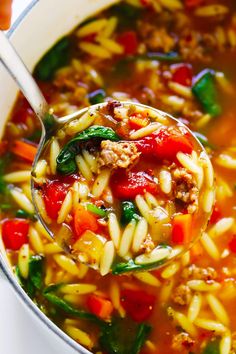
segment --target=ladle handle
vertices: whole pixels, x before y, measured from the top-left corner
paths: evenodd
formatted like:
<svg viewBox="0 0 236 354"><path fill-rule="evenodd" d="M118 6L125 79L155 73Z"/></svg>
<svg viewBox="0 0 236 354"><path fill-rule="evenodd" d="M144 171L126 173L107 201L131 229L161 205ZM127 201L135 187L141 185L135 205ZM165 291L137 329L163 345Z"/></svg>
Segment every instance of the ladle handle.
<svg viewBox="0 0 236 354"><path fill-rule="evenodd" d="M0 60L3 64L11 76L17 83L20 89L28 101L30 105L36 114L42 122L45 114L48 110L48 106L46 101L42 93L37 84L19 56L4 33L0 30Z"/></svg>

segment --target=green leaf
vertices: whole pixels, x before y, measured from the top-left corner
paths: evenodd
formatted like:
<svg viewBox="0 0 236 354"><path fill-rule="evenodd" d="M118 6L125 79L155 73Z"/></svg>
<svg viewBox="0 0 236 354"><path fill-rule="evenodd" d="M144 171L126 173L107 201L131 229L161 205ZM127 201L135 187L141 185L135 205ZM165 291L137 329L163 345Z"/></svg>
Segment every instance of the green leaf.
<svg viewBox="0 0 236 354"><path fill-rule="evenodd" d="M119 138L112 128L94 125L80 133L69 141L60 152L57 158L57 169L59 173L66 174L71 174L77 171L77 166L75 160L75 156L79 153L80 149L80 145L82 142L86 142L92 139L97 139L101 140L103 139L115 141L121 140Z"/></svg>
<svg viewBox="0 0 236 354"><path fill-rule="evenodd" d="M91 203L88 203L86 206L87 210L93 213L102 217L106 217L107 215L107 211L103 209L98 207L95 205Z"/></svg>
<svg viewBox="0 0 236 354"><path fill-rule="evenodd" d="M209 341L205 347L202 352L202 354L220 354L219 345L219 340L217 339L212 340L214 341Z"/></svg>
<svg viewBox="0 0 236 354"><path fill-rule="evenodd" d="M104 323L103 321L93 314L85 311L83 310L78 310L72 306L66 301L64 300L60 297L56 295L52 292L45 292L44 290L43 294L44 296L49 302L63 311L68 314L79 318L92 321L95 323L100 325Z"/></svg>
<svg viewBox="0 0 236 354"><path fill-rule="evenodd" d="M88 96L90 104L96 104L104 102L104 100L106 96L106 92L102 89L98 89L98 90L92 92L88 94Z"/></svg>
<svg viewBox="0 0 236 354"><path fill-rule="evenodd" d="M137 210L134 204L130 201L123 201L121 204L121 220L122 224L126 225L127 224L132 220L137 220L141 217L137 214Z"/></svg>
<svg viewBox="0 0 236 354"><path fill-rule="evenodd" d="M160 261L147 264L135 264L134 259L133 261L132 259L127 262L123 262L115 264L112 268L112 274L117 275L129 272L140 271L142 271L154 269L161 265L165 262L165 259L161 260Z"/></svg>
<svg viewBox="0 0 236 354"><path fill-rule="evenodd" d="M15 214L16 217L21 218L33 220L36 220L36 216L35 214L31 214L25 211L26 210L18 209Z"/></svg>
<svg viewBox="0 0 236 354"><path fill-rule="evenodd" d="M39 255L34 255L30 257L29 264L29 279L32 283L35 288L39 290L42 288L43 282L43 270L44 260L43 256Z"/></svg>
<svg viewBox="0 0 236 354"><path fill-rule="evenodd" d="M0 159L0 194L4 195L5 196L9 196L9 189L7 187L7 183L4 181L3 176L5 172L6 167L10 165L11 161L11 158L12 156L9 152L2 157Z"/></svg>
<svg viewBox="0 0 236 354"><path fill-rule="evenodd" d="M127 317L123 319L117 317L113 318L112 322L107 324L104 328L101 336L99 341L102 349L106 352L110 354L138 354L150 333L151 329L149 325L143 323L141 324L137 324Z"/></svg>
<svg viewBox="0 0 236 354"><path fill-rule="evenodd" d="M64 37L55 44L43 57L36 66L35 69L34 73L37 79L44 81L48 81L53 79L55 72L60 68L64 66L69 63L70 49L70 43L69 38L65 37Z"/></svg>
<svg viewBox="0 0 236 354"><path fill-rule="evenodd" d="M114 16L118 18L118 22L119 26L123 29L126 27L130 27L131 25L136 23L137 19L141 16L142 10L138 7L136 7L124 2L121 3L113 6L109 9L109 14L110 16Z"/></svg>
<svg viewBox="0 0 236 354"><path fill-rule="evenodd" d="M208 69L206 70L205 70L201 73L199 78L192 88L192 91L202 106L205 112L210 114L213 117L217 116L221 114L222 110L221 106L218 101L219 100L214 78L214 73L212 70Z"/></svg>

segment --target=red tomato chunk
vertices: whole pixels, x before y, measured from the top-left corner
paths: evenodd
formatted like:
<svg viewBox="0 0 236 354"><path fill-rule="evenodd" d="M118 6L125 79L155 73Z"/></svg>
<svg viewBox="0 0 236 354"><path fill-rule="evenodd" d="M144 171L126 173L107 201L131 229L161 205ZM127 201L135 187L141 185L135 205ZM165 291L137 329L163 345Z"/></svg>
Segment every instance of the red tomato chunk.
<svg viewBox="0 0 236 354"><path fill-rule="evenodd" d="M157 191L157 185L151 176L144 172L137 172L118 170L113 176L111 180L111 185L114 196L119 199L133 199L139 194L144 194L145 192L149 192L155 194Z"/></svg>
<svg viewBox="0 0 236 354"><path fill-rule="evenodd" d="M157 298L153 295L148 293L142 290L134 290L126 289L122 291L121 296L121 303L124 308L128 314L134 321L139 322L145 321L148 320L152 313L154 304L156 299Z"/></svg>
<svg viewBox="0 0 236 354"><path fill-rule="evenodd" d="M192 69L191 65L185 64L176 64L172 66L173 72L172 77L172 81L173 81L181 85L189 87L192 85L192 77L193 79Z"/></svg>
<svg viewBox="0 0 236 354"><path fill-rule="evenodd" d="M129 31L122 33L117 39L118 43L119 43L123 46L125 54L128 55L133 55L137 52L138 42L137 36L135 32L133 31Z"/></svg>
<svg viewBox="0 0 236 354"><path fill-rule="evenodd" d="M43 194L45 205L46 211L49 217L54 220L57 219L59 211L66 195L67 191L67 187L65 184L61 183L58 181L51 181L44 187Z"/></svg>
<svg viewBox="0 0 236 354"><path fill-rule="evenodd" d="M108 319L113 311L113 306L111 302L111 301L108 300L96 295L89 295L87 301L87 305L89 309L90 312L103 319Z"/></svg>
<svg viewBox="0 0 236 354"><path fill-rule="evenodd" d="M229 244L229 248L231 252L236 253L236 235L234 235L230 241Z"/></svg>
<svg viewBox="0 0 236 354"><path fill-rule="evenodd" d="M29 221L24 219L20 219L14 218L16 219L9 219L5 220L2 224L2 236L3 242L6 248L15 251L20 249L22 245L28 243L28 241Z"/></svg>
<svg viewBox="0 0 236 354"><path fill-rule="evenodd" d="M149 136L143 138L135 142L138 149L142 154L148 157L152 156L157 158L160 160L164 160L164 159L172 161L176 159L176 154L179 152L187 153L191 153L193 149L193 145L191 141L188 133L184 135L178 130L172 130L171 132L166 128L162 128L155 133L155 132Z"/></svg>

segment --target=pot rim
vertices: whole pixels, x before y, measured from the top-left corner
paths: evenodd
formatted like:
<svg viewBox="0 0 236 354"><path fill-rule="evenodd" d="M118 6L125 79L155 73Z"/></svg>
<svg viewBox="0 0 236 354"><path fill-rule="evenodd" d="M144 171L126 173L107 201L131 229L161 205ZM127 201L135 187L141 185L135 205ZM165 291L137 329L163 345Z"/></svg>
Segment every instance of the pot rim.
<svg viewBox="0 0 236 354"><path fill-rule="evenodd" d="M18 282L15 276L10 268L4 259L4 256L0 253L0 271L2 271L8 281L21 301L26 305L31 312L45 327L51 331L57 336L65 343L73 349L79 353L84 354L92 354L87 349L75 341L70 337L50 320L37 306L31 299L23 289ZM21 23L40 0L32 0L28 5L21 13L12 25L10 30L6 34L8 38L12 38L11 37L20 25Z"/></svg>

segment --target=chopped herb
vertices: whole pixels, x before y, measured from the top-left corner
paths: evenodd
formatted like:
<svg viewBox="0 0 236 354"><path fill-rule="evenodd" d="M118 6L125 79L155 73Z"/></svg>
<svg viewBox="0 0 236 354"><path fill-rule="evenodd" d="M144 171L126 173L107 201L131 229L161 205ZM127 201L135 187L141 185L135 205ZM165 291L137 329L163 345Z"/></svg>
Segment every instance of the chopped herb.
<svg viewBox="0 0 236 354"><path fill-rule="evenodd" d="M136 264L132 259L127 262L123 262L115 264L112 268L112 274L117 275L129 272L137 271L141 271L154 269L159 266L163 264L165 261L165 259L163 259L157 262L146 264Z"/></svg>
<svg viewBox="0 0 236 354"><path fill-rule="evenodd" d="M120 4L112 6L109 10L109 12L110 16L114 16L118 18L118 23L120 28L130 27L132 22L134 28L135 23L141 14L141 9L137 7L131 5L127 3L120 3Z"/></svg>
<svg viewBox="0 0 236 354"><path fill-rule="evenodd" d="M102 89L98 89L98 90L92 92L88 94L88 96L90 104L96 104L104 102L104 100L106 96L106 92Z"/></svg>
<svg viewBox="0 0 236 354"><path fill-rule="evenodd" d="M18 209L15 214L16 217L21 218L27 219L36 220L36 218L35 214L31 214L25 211L26 210Z"/></svg>
<svg viewBox="0 0 236 354"><path fill-rule="evenodd" d="M103 209L98 207L95 205L91 203L88 203L86 206L88 211L92 212L93 213L102 217L108 216L107 215L107 211Z"/></svg>
<svg viewBox="0 0 236 354"><path fill-rule="evenodd" d="M111 323L107 323L102 332L100 339L100 344L103 350L111 354L138 354L140 350L145 342L151 330L151 326L143 323L139 324L134 323L132 320L126 317L125 319L114 317Z"/></svg>
<svg viewBox="0 0 236 354"><path fill-rule="evenodd" d="M121 204L121 221L123 224L127 224L132 220L138 220L140 217L137 212L137 210L134 204L130 201L123 201Z"/></svg>
<svg viewBox="0 0 236 354"><path fill-rule="evenodd" d="M57 125L57 123L54 116L52 114L48 113L46 113L44 117L44 118L43 122L45 127L46 133L51 133L52 129L53 131L54 129Z"/></svg>
<svg viewBox="0 0 236 354"><path fill-rule="evenodd" d="M214 76L214 72L211 70L207 69L200 73L199 77L197 81L192 88L192 91L202 106L205 112L210 114L213 117L217 116L221 114L222 110L221 106L218 101L218 96L215 83Z"/></svg>
<svg viewBox="0 0 236 354"><path fill-rule="evenodd" d="M69 60L70 52L70 42L68 38L64 37L55 44L43 57L39 62L35 68L35 72L34 72L37 79L44 81L48 81L52 79L53 79L55 72L60 68L68 64Z"/></svg>
<svg viewBox="0 0 236 354"><path fill-rule="evenodd" d="M57 169L59 173L66 174L71 174L77 171L77 166L75 160L75 156L79 153L80 149L80 143L88 141L92 139L106 139L114 141L118 141L120 139L114 131L114 130L108 127L98 126L92 126L80 133L69 141L60 152L57 158Z"/></svg>
<svg viewBox="0 0 236 354"><path fill-rule="evenodd" d="M212 341L209 341L205 347L202 352L202 354L218 354L220 353L219 346L219 341L220 340L216 339Z"/></svg>
<svg viewBox="0 0 236 354"><path fill-rule="evenodd" d="M216 147L212 144L211 144L206 136L198 132L193 132L193 133L195 136L200 142L204 147L208 147L212 149L213 151Z"/></svg>
<svg viewBox="0 0 236 354"><path fill-rule="evenodd" d="M44 296L49 302L63 311L68 314L79 318L92 321L97 324L103 324L103 321L93 314L85 311L83 310L78 310L72 306L66 301L64 300L60 297L56 295L52 292L45 292L44 290L43 294Z"/></svg>

